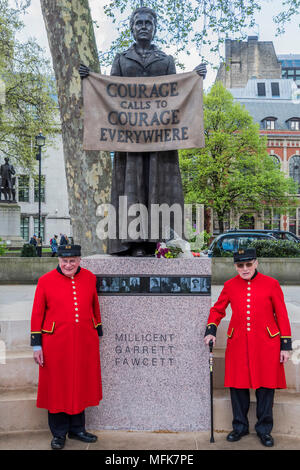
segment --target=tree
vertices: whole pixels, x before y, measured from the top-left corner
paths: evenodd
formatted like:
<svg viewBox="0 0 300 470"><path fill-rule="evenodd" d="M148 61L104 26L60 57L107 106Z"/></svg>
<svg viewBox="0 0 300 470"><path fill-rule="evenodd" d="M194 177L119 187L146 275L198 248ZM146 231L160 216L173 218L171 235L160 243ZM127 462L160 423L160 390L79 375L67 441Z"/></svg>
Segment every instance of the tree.
<svg viewBox="0 0 300 470"><path fill-rule="evenodd" d="M200 203L213 209L217 214L220 231L224 232L224 220L226 215L232 209L238 212L248 209L259 211L267 207L274 207L283 212L296 205L296 185L291 178L287 178L276 166L272 158L267 154L266 138L260 136L258 126L244 107L234 101L230 92L226 90L220 82L216 82L204 99L205 148L180 151L180 165L182 170L185 199L187 203Z"/></svg>
<svg viewBox="0 0 300 470"><path fill-rule="evenodd" d="M81 62L90 66L93 71L100 72L99 62L88 0L56 0L40 0L51 52L56 80L61 122L69 201L69 208L73 231L74 240L81 244L84 255L106 251L106 243L98 239L96 235L96 227L97 223L96 212L98 205L108 201L110 190L111 162L110 156L107 152L89 151L84 151L82 147L83 137L83 104L81 83L78 69Z"/></svg>
<svg viewBox="0 0 300 470"><path fill-rule="evenodd" d="M0 155L8 156L20 166L33 171L35 162L35 153L33 150L34 138L41 128L47 137L47 144L51 144L57 130L57 104L53 97L55 90L53 81L49 75L49 62L45 60L43 51L37 43L31 39L25 42L21 42L16 39L16 33L22 29L21 14L29 2L18 8L10 8L8 0L0 0L0 79L3 93L0 108Z"/></svg>
<svg viewBox="0 0 300 470"><path fill-rule="evenodd" d="M148 0L144 2L137 0L115 0L109 2L104 8L105 14L113 19L114 24L118 22L119 37L112 44L111 50L107 52L101 51L101 59L106 65L110 64L113 56L130 44L130 33L128 18L133 9L144 3L147 7L153 8L158 14L158 35L157 42L164 45L165 49L172 48L172 55L177 57L180 52L185 51L189 56L190 50L193 45L203 60L208 49L212 54L217 53L221 59L220 48L227 37L233 37L241 40L246 38L249 30L255 26L255 14L260 11L262 3L266 3L270 0L253 1L249 0L237 0L233 1L215 0ZM282 11L273 19L277 25L277 34L284 32L284 25L299 13L300 0L283 0Z"/></svg>

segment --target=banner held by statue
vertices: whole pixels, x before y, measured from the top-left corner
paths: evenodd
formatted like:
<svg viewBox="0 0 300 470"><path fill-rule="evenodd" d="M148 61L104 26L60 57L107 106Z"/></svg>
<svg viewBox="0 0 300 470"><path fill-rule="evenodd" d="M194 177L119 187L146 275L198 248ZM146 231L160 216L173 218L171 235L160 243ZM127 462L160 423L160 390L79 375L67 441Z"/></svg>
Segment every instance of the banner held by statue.
<svg viewBox="0 0 300 470"><path fill-rule="evenodd" d="M83 83L84 109L84 135L83 146L85 150L98 150L132 152L145 152L175 150L179 149L204 147L203 110L203 79L194 71L186 73L153 77L124 77L108 76L90 72L89 76Z"/></svg>

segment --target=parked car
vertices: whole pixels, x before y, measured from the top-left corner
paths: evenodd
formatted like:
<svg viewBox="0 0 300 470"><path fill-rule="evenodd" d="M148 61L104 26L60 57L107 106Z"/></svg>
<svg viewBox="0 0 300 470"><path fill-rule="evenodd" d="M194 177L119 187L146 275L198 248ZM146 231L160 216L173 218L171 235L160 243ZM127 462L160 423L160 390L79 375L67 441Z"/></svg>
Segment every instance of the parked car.
<svg viewBox="0 0 300 470"><path fill-rule="evenodd" d="M248 229L230 229L225 233L240 232L245 232L249 233L250 232L270 234L271 235L277 239L282 240L292 241L298 243L300 243L300 238L298 237L293 233L289 231L285 231L276 229L256 229L252 230Z"/></svg>
<svg viewBox="0 0 300 470"><path fill-rule="evenodd" d="M221 234L214 239L209 248L208 253L208 257L213 257L215 249L218 248L221 250L229 252L234 252L239 250L245 248L255 240L260 240L265 239L277 241L276 237L268 233L262 233L258 231L244 230L242 231L229 231L225 233Z"/></svg>

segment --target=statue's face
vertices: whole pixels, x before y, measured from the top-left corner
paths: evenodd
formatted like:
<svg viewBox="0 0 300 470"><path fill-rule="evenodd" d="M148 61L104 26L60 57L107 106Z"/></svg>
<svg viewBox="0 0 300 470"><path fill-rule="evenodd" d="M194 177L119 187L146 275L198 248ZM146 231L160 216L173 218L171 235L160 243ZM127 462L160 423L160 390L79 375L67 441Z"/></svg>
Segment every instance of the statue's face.
<svg viewBox="0 0 300 470"><path fill-rule="evenodd" d="M155 22L153 16L148 13L142 12L136 14L134 20L132 28L132 32L134 37L136 41L140 40L144 40L150 41L153 39L155 32Z"/></svg>

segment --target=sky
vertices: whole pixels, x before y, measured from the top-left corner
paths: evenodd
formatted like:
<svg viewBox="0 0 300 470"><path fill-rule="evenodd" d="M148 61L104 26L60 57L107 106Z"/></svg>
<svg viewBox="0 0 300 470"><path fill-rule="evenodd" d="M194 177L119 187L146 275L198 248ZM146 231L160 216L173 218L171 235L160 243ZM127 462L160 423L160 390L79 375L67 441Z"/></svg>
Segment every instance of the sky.
<svg viewBox="0 0 300 470"><path fill-rule="evenodd" d="M257 26L253 29L246 32L250 35L258 35L260 41L273 41L276 53L279 54L300 54L300 30L299 26L300 20L300 13L293 20L286 29L285 33L278 37L275 36L276 28L271 18L280 11L284 0L264 0L262 3L262 11L256 15L256 20ZM48 57L51 57L48 45L46 30L44 24L40 6L40 0L32 0L32 4L24 18L25 27L19 37L21 39L25 39L31 37L35 37L40 45L44 48ZM95 34L98 49L104 51L109 50L111 41L116 36L112 33L115 29L115 25L112 24L111 20L104 15L103 10L103 6L109 2L109 0L89 0L92 17L97 23L100 28L95 28ZM201 62L197 51L191 48L191 56L183 55L180 58L185 66L185 71L190 71ZM216 75L216 71L212 67L208 67L208 73L205 82L205 89L212 85ZM105 70L102 66L101 73L109 73L109 68ZM14 0L10 0L12 5ZM217 60L214 65L218 65Z"/></svg>

